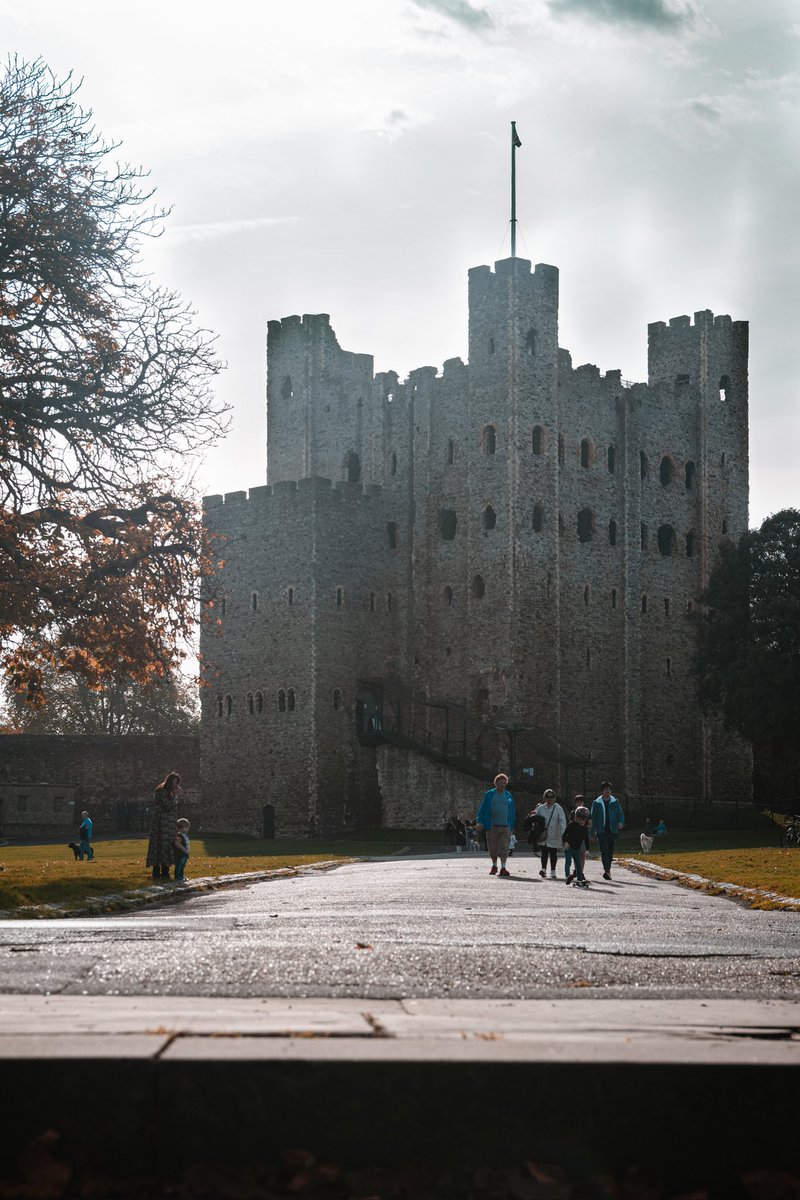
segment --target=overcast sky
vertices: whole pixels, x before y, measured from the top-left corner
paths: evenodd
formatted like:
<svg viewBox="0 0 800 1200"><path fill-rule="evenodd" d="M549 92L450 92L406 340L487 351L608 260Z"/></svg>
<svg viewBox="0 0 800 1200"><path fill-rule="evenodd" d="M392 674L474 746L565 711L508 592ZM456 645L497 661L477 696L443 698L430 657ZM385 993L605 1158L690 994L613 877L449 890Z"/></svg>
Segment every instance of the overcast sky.
<svg viewBox="0 0 800 1200"><path fill-rule="evenodd" d="M161 201L174 207L164 238L147 248L147 266L196 305L202 323L216 331L228 366L218 389L234 406L232 433L204 464L203 490L226 491L261 483L265 472L265 322L294 313L328 311L343 348L375 355L376 369L400 372L466 353L467 269L508 255L508 121L516 118L523 145L518 154L519 253L561 270L560 341L574 359L646 379L646 323L706 308L751 322L751 524L783 506L799 506L800 394L799 128L800 8L795 0L246 0L136 0L0 0L0 48L84 77L82 99L106 135L123 140L125 158L149 167Z"/></svg>

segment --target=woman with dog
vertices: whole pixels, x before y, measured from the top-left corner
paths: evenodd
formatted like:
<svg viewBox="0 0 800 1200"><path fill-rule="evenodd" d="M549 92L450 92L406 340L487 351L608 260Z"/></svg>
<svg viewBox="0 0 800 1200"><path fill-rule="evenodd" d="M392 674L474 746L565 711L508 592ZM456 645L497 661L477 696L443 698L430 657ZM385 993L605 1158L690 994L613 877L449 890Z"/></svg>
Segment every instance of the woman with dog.
<svg viewBox="0 0 800 1200"><path fill-rule="evenodd" d="M175 860L175 849L174 845L177 834L178 810L178 794L180 790L180 775L172 771L156 789L146 863L146 867L152 867L152 879L169 879L169 871Z"/></svg>

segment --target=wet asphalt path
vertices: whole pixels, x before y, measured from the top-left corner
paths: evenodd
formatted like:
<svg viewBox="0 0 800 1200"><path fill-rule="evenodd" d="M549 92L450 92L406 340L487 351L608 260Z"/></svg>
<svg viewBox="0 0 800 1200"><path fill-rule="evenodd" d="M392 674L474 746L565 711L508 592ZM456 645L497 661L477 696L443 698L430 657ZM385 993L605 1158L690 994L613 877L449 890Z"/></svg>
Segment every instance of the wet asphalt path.
<svg viewBox="0 0 800 1200"><path fill-rule="evenodd" d="M88 995L258 996L399 998L412 997L545 998L563 996L661 998L800 998L800 914L788 912L761 912L616 868L612 882L601 881L598 861L589 863L590 890L582 891L538 876L538 860L515 857L511 881L488 877L488 860L482 854L373 861L200 895L131 916L50 921L0 922L0 992Z"/></svg>

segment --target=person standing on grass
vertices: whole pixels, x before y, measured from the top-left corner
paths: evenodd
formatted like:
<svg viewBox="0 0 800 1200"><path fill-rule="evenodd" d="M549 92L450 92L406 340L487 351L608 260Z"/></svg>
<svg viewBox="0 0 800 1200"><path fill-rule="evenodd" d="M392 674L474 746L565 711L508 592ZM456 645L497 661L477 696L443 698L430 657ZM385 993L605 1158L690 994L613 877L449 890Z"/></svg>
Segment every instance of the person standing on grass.
<svg viewBox="0 0 800 1200"><path fill-rule="evenodd" d="M492 862L489 874L506 878L511 877L507 867L511 836L516 822L514 802L511 793L507 791L508 777L501 773L495 777L494 786L484 794L476 819L477 825L486 831L487 846ZM500 871L497 866L498 856L500 860Z"/></svg>
<svg viewBox="0 0 800 1200"><path fill-rule="evenodd" d="M146 862L146 866L152 868L153 879L169 879L170 868L175 860L175 841L177 833L178 794L181 790L179 774L171 771L156 790Z"/></svg>
<svg viewBox="0 0 800 1200"><path fill-rule="evenodd" d="M603 878L611 881L611 867L613 860L615 842L619 832L624 828L624 812L618 799L612 795L612 784L606 781L601 784L601 793L593 802L591 811L592 825L592 833L597 839L600 850L603 868Z"/></svg>
<svg viewBox="0 0 800 1200"><path fill-rule="evenodd" d="M189 837L190 823L185 817L177 820L177 831L174 844L175 852L175 865L174 878L176 882L185 882L184 875L185 867L190 855L190 841Z"/></svg>
<svg viewBox="0 0 800 1200"><path fill-rule="evenodd" d="M546 870L548 859L550 863L550 878L555 880L558 851L561 846L567 823L565 813L561 805L557 803L555 792L551 789L546 789L543 793L543 801L536 807L535 814L544 820L544 830L539 842L541 857L541 868L539 873L542 878L546 877Z"/></svg>
<svg viewBox="0 0 800 1200"><path fill-rule="evenodd" d="M79 857L81 861L86 857L88 861L94 861L94 853L91 844L93 829L93 823L87 810L81 813L81 824L78 831L79 843Z"/></svg>

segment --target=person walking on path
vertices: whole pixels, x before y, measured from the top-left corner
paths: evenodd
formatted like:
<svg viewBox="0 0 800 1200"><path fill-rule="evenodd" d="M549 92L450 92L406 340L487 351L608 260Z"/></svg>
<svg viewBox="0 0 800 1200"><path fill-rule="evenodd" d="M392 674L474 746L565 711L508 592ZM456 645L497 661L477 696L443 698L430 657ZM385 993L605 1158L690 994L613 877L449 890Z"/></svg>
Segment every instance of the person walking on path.
<svg viewBox="0 0 800 1200"><path fill-rule="evenodd" d="M613 860L615 842L618 834L624 827L624 812L618 799L612 795L612 784L606 781L601 784L601 793L593 802L591 812L591 829L599 844L603 868L603 879L611 880L611 867Z"/></svg>
<svg viewBox="0 0 800 1200"><path fill-rule="evenodd" d="M556 802L556 793L551 789L546 789L543 794L543 801L536 807L536 815L540 816L545 822L544 834L540 841L541 862L540 877L545 878L548 859L550 863L550 878L555 880L558 851L562 844L567 822L563 807Z"/></svg>
<svg viewBox="0 0 800 1200"><path fill-rule="evenodd" d="M94 861L94 852L91 843L93 828L93 823L87 810L81 813L81 824L78 831L79 841L79 857L81 861L86 857L88 861Z"/></svg>
<svg viewBox="0 0 800 1200"><path fill-rule="evenodd" d="M516 822L514 802L511 793L507 791L508 777L502 773L495 776L494 785L484 795L476 819L478 825L486 831L487 846L492 862L490 874L506 878L511 877L507 867L511 836ZM497 861L500 858L500 869L498 873Z"/></svg>
<svg viewBox="0 0 800 1200"><path fill-rule="evenodd" d="M590 812L584 805L578 805L566 826L563 839L565 855L566 882L569 886L574 880L577 887L587 887L588 883L584 875L583 854L584 847L588 846Z"/></svg>
<svg viewBox="0 0 800 1200"><path fill-rule="evenodd" d="M169 879L169 870L175 860L175 840L177 833L178 792L180 791L180 775L171 771L156 790L146 862L146 866L152 867L153 879Z"/></svg>

